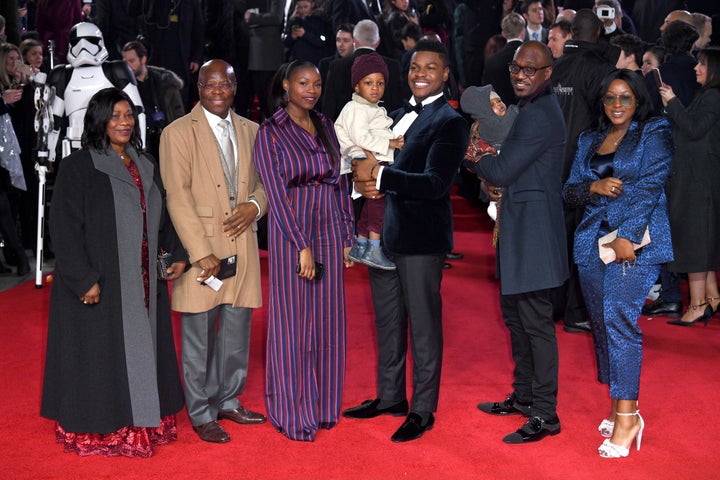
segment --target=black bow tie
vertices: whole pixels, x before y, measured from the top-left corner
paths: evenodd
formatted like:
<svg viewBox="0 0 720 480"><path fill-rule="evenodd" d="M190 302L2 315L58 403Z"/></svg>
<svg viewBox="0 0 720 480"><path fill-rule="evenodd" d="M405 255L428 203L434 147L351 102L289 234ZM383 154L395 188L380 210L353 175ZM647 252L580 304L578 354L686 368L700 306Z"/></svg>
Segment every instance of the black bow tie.
<svg viewBox="0 0 720 480"><path fill-rule="evenodd" d="M405 113L416 112L418 115L422 112L423 108L422 104L413 105L408 102L409 101L404 101L403 106Z"/></svg>

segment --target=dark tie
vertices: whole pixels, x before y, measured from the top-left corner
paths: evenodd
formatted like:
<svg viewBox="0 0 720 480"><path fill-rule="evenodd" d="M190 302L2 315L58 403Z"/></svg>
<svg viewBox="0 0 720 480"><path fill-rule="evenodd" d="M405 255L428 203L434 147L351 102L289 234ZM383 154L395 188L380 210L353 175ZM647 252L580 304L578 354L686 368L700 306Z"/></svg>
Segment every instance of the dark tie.
<svg viewBox="0 0 720 480"><path fill-rule="evenodd" d="M419 115L422 112L423 108L422 104L413 105L408 101L403 101L403 106L405 113L415 112Z"/></svg>

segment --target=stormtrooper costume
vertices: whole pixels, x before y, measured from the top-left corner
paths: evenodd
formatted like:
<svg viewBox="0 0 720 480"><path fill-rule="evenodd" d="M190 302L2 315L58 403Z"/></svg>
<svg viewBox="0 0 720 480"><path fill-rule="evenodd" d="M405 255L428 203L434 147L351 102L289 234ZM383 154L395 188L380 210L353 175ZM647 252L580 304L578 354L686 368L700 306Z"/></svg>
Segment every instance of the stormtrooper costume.
<svg viewBox="0 0 720 480"><path fill-rule="evenodd" d="M130 68L122 61L105 61L108 57L102 33L96 25L88 22L81 22L72 27L69 39L68 64L55 67L49 74L48 85L56 91L52 101L53 129L48 135L49 159L52 163L55 160L57 145L63 127L66 127L62 145L62 158L79 149L85 113L90 99L95 93L104 88L115 87L127 93L139 111L140 130L144 145L145 137L145 116L143 112L142 101L136 85L136 80Z"/></svg>

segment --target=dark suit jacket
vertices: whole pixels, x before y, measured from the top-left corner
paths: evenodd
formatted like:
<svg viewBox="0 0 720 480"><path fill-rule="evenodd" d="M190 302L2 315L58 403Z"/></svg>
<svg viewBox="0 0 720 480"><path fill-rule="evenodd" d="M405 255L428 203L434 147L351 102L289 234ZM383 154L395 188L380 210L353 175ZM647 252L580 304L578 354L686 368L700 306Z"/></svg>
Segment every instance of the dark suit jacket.
<svg viewBox="0 0 720 480"><path fill-rule="evenodd" d="M467 123L447 102L442 96L424 108L405 134L405 145L401 151L397 151L393 165L383 169L380 190L386 194L386 210L383 231L384 244L389 252L404 255L443 254L453 249L453 232L452 209L449 191L468 145L469 130ZM396 122L403 116L404 110L398 110L390 114Z"/></svg>
<svg viewBox="0 0 720 480"><path fill-rule="evenodd" d="M323 90L322 113L335 121L345 105L351 99L354 87L351 83L351 68L356 57L362 55L370 53L374 50L367 48L359 48L352 54L331 62ZM400 65L398 61L387 57L383 57L388 69L390 78L386 82L385 94L382 100L384 106L388 112L392 111L402 106L402 100L400 76Z"/></svg>
<svg viewBox="0 0 720 480"><path fill-rule="evenodd" d="M562 198L562 184L561 177L566 134L562 112L554 94L547 91L522 107L498 157L484 156L477 164L476 172L490 183L504 188L499 219L498 265L503 296L551 288L559 286L568 278L569 272ZM538 128L544 124L548 128Z"/></svg>
<svg viewBox="0 0 720 480"><path fill-rule="evenodd" d="M516 96L510 80L510 76L507 65L512 61L516 49L522 44L522 40L514 40L509 42L499 51L489 57L485 61L485 66L482 79L482 85L492 84L494 90L507 105L513 104L517 104L518 100Z"/></svg>

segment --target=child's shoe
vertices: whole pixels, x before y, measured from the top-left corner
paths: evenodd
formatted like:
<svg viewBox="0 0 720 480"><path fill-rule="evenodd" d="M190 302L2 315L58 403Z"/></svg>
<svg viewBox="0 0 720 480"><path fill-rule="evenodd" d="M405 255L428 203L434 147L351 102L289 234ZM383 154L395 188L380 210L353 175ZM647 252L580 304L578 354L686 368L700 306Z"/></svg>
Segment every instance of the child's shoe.
<svg viewBox="0 0 720 480"><path fill-rule="evenodd" d="M366 251L370 243L366 241L364 242L360 242L356 241L353 245L351 249L348 254L348 258L352 261L362 263L362 258Z"/></svg>
<svg viewBox="0 0 720 480"><path fill-rule="evenodd" d="M396 265L385 256L380 246L374 246L368 243L368 247L364 253L360 261L368 266L385 270L396 270Z"/></svg>

